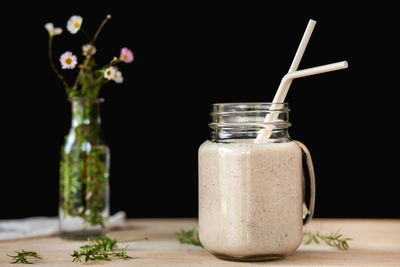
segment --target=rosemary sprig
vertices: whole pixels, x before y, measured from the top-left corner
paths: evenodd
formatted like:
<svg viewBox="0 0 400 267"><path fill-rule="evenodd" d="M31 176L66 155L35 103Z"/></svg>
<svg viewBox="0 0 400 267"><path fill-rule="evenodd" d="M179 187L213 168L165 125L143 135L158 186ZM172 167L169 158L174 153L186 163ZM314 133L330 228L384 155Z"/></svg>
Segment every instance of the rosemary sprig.
<svg viewBox="0 0 400 267"><path fill-rule="evenodd" d="M186 232L184 229L180 229L180 232L176 233L176 234L179 238L179 242L182 244L189 244L202 247L204 246L200 242L198 234L195 228L192 229Z"/></svg>
<svg viewBox="0 0 400 267"><path fill-rule="evenodd" d="M14 264L17 263L29 264L33 264L33 263L28 261L27 257L31 257L39 259L41 259L42 258L38 256L36 252L30 251L26 251L22 250L22 252L15 251L16 254L17 252L17 255L6 255L12 258L12 260L10 263Z"/></svg>
<svg viewBox="0 0 400 267"><path fill-rule="evenodd" d="M117 246L117 240L105 236L98 239L92 240L88 240L88 243L81 246L79 251L74 250L72 255L73 259L73 262L77 261L81 262L83 257L85 262L98 260L102 260L109 261L113 258L118 258L127 259L132 257L128 256L126 250L128 245L121 249Z"/></svg>
<svg viewBox="0 0 400 267"><path fill-rule="evenodd" d="M307 245L314 241L315 243L320 244L319 240L325 241L324 242L328 245L334 247L341 250L347 250L349 247L347 241L352 240L352 238L343 238L342 235L339 230L335 233L327 234L325 235L318 232L317 231L314 235L311 231L308 231L304 232L304 236L306 236L309 238L303 243Z"/></svg>

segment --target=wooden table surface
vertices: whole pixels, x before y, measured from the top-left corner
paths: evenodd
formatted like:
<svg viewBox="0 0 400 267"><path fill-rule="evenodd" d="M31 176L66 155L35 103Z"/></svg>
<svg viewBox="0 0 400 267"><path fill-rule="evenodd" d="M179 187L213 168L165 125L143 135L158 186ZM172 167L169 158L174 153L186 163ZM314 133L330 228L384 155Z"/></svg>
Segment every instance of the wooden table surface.
<svg viewBox="0 0 400 267"><path fill-rule="evenodd" d="M174 234L181 228L188 230L197 226L197 219L129 219L127 229L110 231L110 236L117 239L120 247L128 245L127 253L133 258L124 261L119 259L108 262L101 261L83 264L93 266L217 266L321 266L400 266L400 220L388 219L315 219L304 229L326 233L336 232L339 228L344 237L353 237L354 241L349 241L350 249L345 252L322 244L301 245L295 253L283 259L266 262L247 263L226 261L218 259L213 256L204 249L190 245L180 244ZM73 263L70 255L74 249L78 249L82 242L61 240L58 236L46 237L0 242L0 266L16 266L9 264L10 258L5 254L14 254L15 250L35 251L43 258L40 260L33 260L35 266L78 266L84 263ZM147 237L147 240L131 241Z"/></svg>

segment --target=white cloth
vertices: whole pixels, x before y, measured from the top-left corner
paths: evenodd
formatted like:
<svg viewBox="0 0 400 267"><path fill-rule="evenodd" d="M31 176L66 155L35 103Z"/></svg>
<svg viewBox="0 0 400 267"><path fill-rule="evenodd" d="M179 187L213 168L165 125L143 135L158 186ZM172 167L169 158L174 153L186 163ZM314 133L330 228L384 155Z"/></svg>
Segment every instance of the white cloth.
<svg viewBox="0 0 400 267"><path fill-rule="evenodd" d="M35 237L53 235L59 233L59 226L57 217L28 217L30 218L18 219L12 219L0 220L0 240L8 240ZM125 227L126 223L126 214L124 211L119 211L110 217L108 223L110 228L121 228Z"/></svg>

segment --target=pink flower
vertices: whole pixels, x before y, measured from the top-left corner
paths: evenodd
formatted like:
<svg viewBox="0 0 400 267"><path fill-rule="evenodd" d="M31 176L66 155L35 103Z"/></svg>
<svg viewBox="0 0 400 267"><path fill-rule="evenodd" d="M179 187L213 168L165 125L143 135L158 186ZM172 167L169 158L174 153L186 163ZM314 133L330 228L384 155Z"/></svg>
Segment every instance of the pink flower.
<svg viewBox="0 0 400 267"><path fill-rule="evenodd" d="M121 50L120 56L120 60L121 60L126 63L130 63L134 61L134 55L132 51L128 48L127 47L123 47Z"/></svg>

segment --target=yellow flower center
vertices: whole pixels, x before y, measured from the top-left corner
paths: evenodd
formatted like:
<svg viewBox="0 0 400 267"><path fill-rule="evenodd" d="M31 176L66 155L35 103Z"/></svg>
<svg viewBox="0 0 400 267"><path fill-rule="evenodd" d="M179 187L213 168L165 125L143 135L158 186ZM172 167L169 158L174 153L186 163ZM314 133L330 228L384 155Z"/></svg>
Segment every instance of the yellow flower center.
<svg viewBox="0 0 400 267"><path fill-rule="evenodd" d="M76 22L73 24L74 28L78 28L80 24L78 23L80 22Z"/></svg>
<svg viewBox="0 0 400 267"><path fill-rule="evenodd" d="M70 65L72 62L71 58L66 58L65 61L66 64Z"/></svg>

